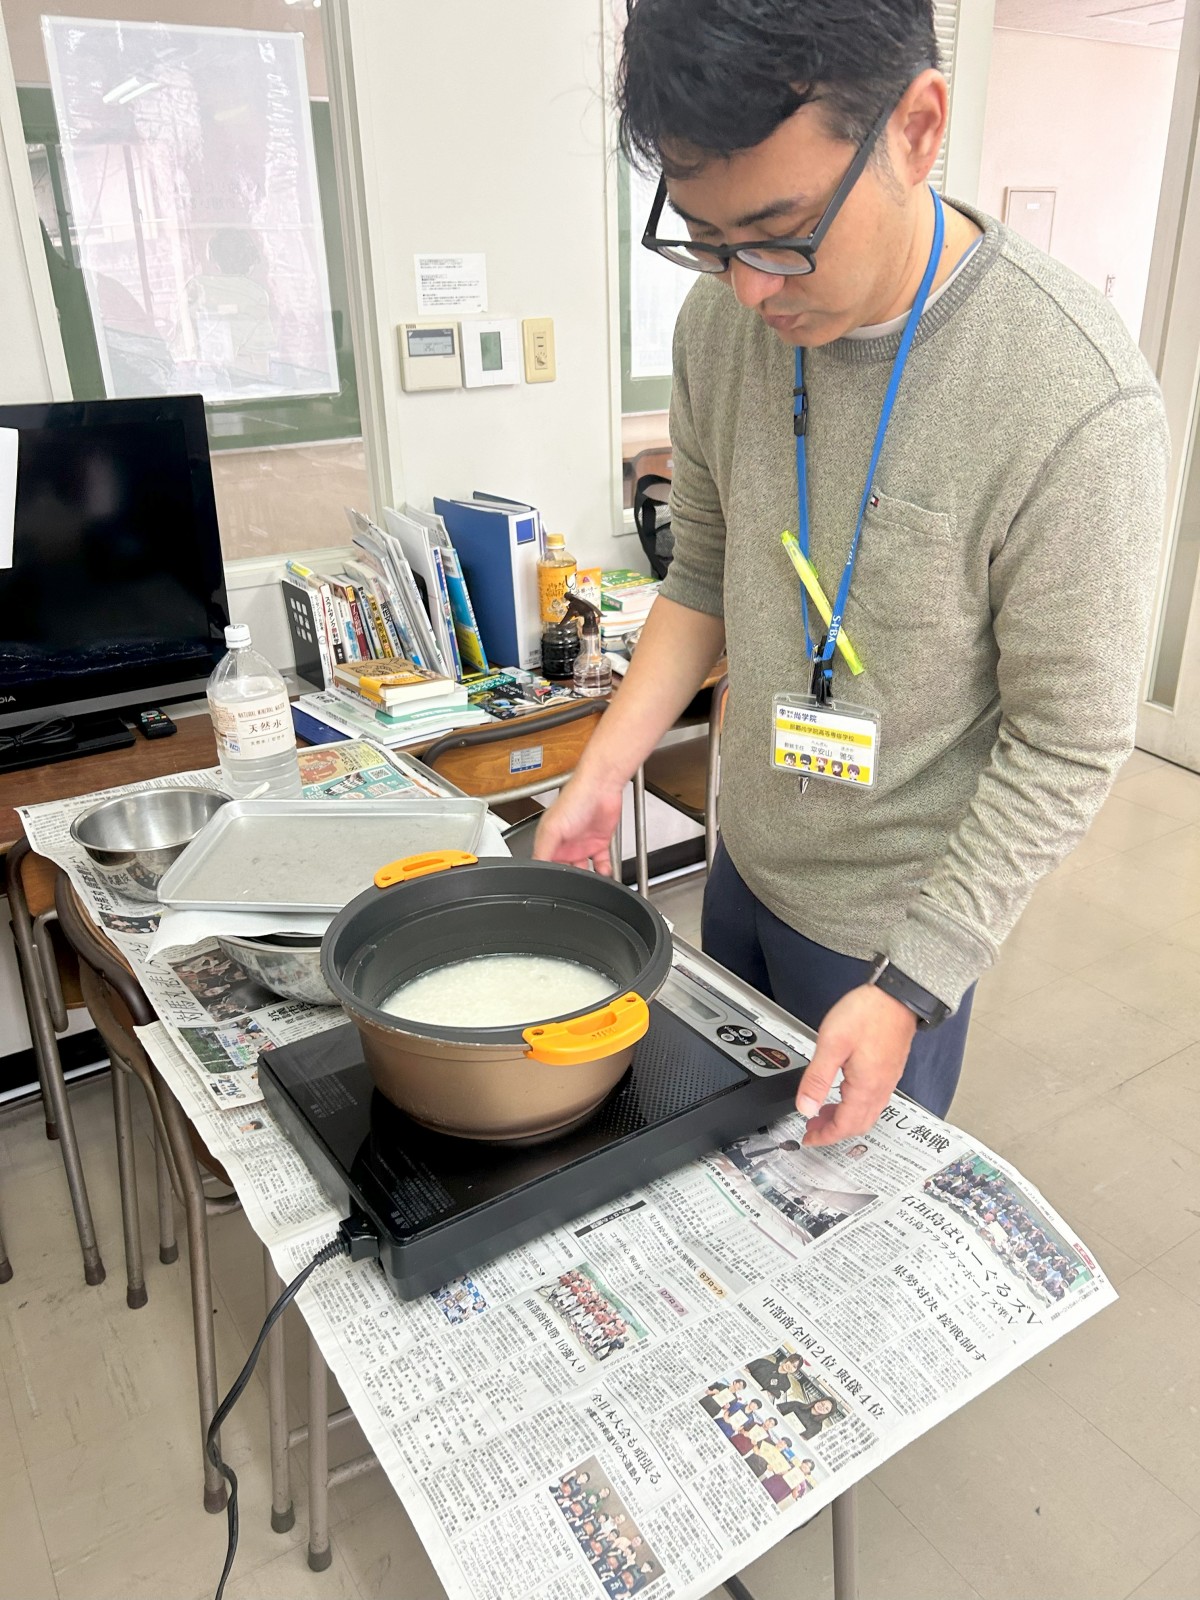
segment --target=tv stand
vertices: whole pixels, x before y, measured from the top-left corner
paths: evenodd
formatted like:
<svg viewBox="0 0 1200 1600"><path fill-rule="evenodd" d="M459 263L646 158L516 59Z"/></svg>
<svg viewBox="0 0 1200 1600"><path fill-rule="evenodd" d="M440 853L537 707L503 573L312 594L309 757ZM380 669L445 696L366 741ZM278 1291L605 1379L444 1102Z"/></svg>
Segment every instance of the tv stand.
<svg viewBox="0 0 1200 1600"><path fill-rule="evenodd" d="M50 714L18 727L0 729L0 773L22 770L131 746L135 743L136 734L117 713L106 712L57 718ZM46 730L40 739L35 731L41 726ZM57 738L45 737L57 733Z"/></svg>

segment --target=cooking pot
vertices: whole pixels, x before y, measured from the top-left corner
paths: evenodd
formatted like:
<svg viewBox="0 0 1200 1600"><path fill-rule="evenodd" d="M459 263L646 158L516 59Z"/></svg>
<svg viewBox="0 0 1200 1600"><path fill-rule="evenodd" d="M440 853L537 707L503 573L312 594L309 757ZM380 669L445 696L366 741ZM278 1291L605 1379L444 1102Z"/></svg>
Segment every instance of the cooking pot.
<svg viewBox="0 0 1200 1600"><path fill-rule="evenodd" d="M496 858L482 861L458 851L406 858L378 871L373 887L349 903L332 922L322 943L322 970L327 984L359 1031L367 1066L380 1093L421 1124L465 1139L532 1141L583 1121L620 1079L649 1023L649 1003L667 978L672 958L671 934L658 911L615 880L561 864ZM436 968L478 956L520 954L578 961L611 978L614 994L601 1007L566 1013L554 1011L552 991L546 995L547 1014L525 1026L483 1028L435 1026L393 1016L380 1007L399 987Z"/></svg>

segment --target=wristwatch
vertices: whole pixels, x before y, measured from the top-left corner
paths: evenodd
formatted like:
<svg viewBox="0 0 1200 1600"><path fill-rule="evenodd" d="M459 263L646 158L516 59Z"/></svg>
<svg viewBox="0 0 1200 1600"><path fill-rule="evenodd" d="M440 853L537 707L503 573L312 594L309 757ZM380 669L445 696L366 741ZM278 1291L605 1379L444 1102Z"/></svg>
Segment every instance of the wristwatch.
<svg viewBox="0 0 1200 1600"><path fill-rule="evenodd" d="M918 1030L928 1030L936 1027L950 1015L951 1008L898 969L886 955L877 954L867 981L899 1001L916 1016Z"/></svg>

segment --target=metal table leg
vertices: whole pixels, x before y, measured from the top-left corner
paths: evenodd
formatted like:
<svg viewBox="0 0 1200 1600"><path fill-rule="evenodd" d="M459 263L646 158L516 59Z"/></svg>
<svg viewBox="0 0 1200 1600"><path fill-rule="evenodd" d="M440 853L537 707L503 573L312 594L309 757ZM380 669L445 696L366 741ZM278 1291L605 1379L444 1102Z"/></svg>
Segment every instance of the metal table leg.
<svg viewBox="0 0 1200 1600"><path fill-rule="evenodd" d="M271 1528L277 1533L285 1533L294 1526L295 1516L290 1484L290 1464L286 1407L284 1326L280 1317L270 1332L265 1345L272 1491ZM269 1249L263 1246L265 1305L271 1308L285 1287L275 1269Z"/></svg>
<svg viewBox="0 0 1200 1600"><path fill-rule="evenodd" d="M188 1136L183 1110L156 1070L153 1074L157 1097L174 1164L181 1181L187 1229L202 1456L204 1468L204 1507L207 1512L216 1514L225 1508L227 1493L225 1481L209 1459L203 1444L218 1404L215 1341L206 1200Z"/></svg>
<svg viewBox="0 0 1200 1600"><path fill-rule="evenodd" d="M852 1486L832 1501L832 1521L834 1588L834 1600L858 1600L858 1571L856 1486ZM739 1576L734 1576L724 1581L722 1587L735 1600L754 1600L754 1596Z"/></svg>
<svg viewBox="0 0 1200 1600"><path fill-rule="evenodd" d="M856 1486L852 1486L832 1501L834 1586L835 1600L857 1600L858 1588L858 1558Z"/></svg>
<svg viewBox="0 0 1200 1600"><path fill-rule="evenodd" d="M329 1469L328 1464L328 1376L326 1364L312 1332L308 1330L308 1395L309 1403L308 1452L309 1531L308 1564L313 1571L325 1571L332 1563L328 1516Z"/></svg>
<svg viewBox="0 0 1200 1600"><path fill-rule="evenodd" d="M175 1230L171 1173L156 1120L153 1127L159 1224L159 1259L162 1264L174 1264L178 1259L179 1253ZM152 1099L151 1107L152 1113L157 1109Z"/></svg>
<svg viewBox="0 0 1200 1600"><path fill-rule="evenodd" d="M8 1282L13 1277L13 1269L8 1259L2 1233L0 1233L0 1283Z"/></svg>
<svg viewBox="0 0 1200 1600"><path fill-rule="evenodd" d="M648 852L646 832L646 798L644 768L640 764L633 777L633 810L635 841L635 854L638 892L645 897L649 892Z"/></svg>
<svg viewBox="0 0 1200 1600"><path fill-rule="evenodd" d="M719 827L720 752L724 710L728 689L728 679L724 678L713 690L709 720L705 810L705 852L707 869L711 872L717 846Z"/></svg>
<svg viewBox="0 0 1200 1600"><path fill-rule="evenodd" d="M127 1304L131 1310L146 1306L148 1297L145 1283L129 1085L127 1072L114 1056L111 1060L110 1066L127 1276Z"/></svg>

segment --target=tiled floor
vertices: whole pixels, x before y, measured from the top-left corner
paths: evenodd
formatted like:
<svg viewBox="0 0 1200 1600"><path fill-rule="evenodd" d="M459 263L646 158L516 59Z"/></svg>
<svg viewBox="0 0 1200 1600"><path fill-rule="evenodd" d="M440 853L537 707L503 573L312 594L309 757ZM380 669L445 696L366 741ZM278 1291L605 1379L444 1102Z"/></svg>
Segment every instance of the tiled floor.
<svg viewBox="0 0 1200 1600"><path fill-rule="evenodd" d="M1041 888L980 993L954 1119L1011 1158L1082 1231L1121 1290L1119 1303L893 1459L860 1489L863 1600L1197 1600L1200 1592L1200 778L1136 754L1083 847ZM0 1295L0 1600L188 1600L212 1593L223 1550L224 1522L200 1510L186 1267L161 1267L149 1248L150 1305L135 1314L125 1308L108 1089L101 1081L73 1093L109 1279L98 1290L83 1287L59 1158L32 1109L0 1119L0 1209L16 1275ZM439 1600L442 1592L389 1486L377 1473L333 1492L333 1569L318 1575L306 1568L303 1486L297 1473L297 1528L283 1538L269 1532L263 1391L253 1384L225 1435L227 1453L243 1477L242 1543L230 1600ZM217 1338L222 1381L233 1376L263 1314L260 1253L242 1217L214 1221ZM822 1515L743 1575L756 1600L813 1600L833 1594L828 1515ZM696 882L665 888L658 901L684 937L697 938ZM288 1393L303 1405L299 1339L294 1337ZM146 1244L154 1239L152 1169L144 1162ZM335 1451L356 1453L360 1442L335 1434Z"/></svg>

